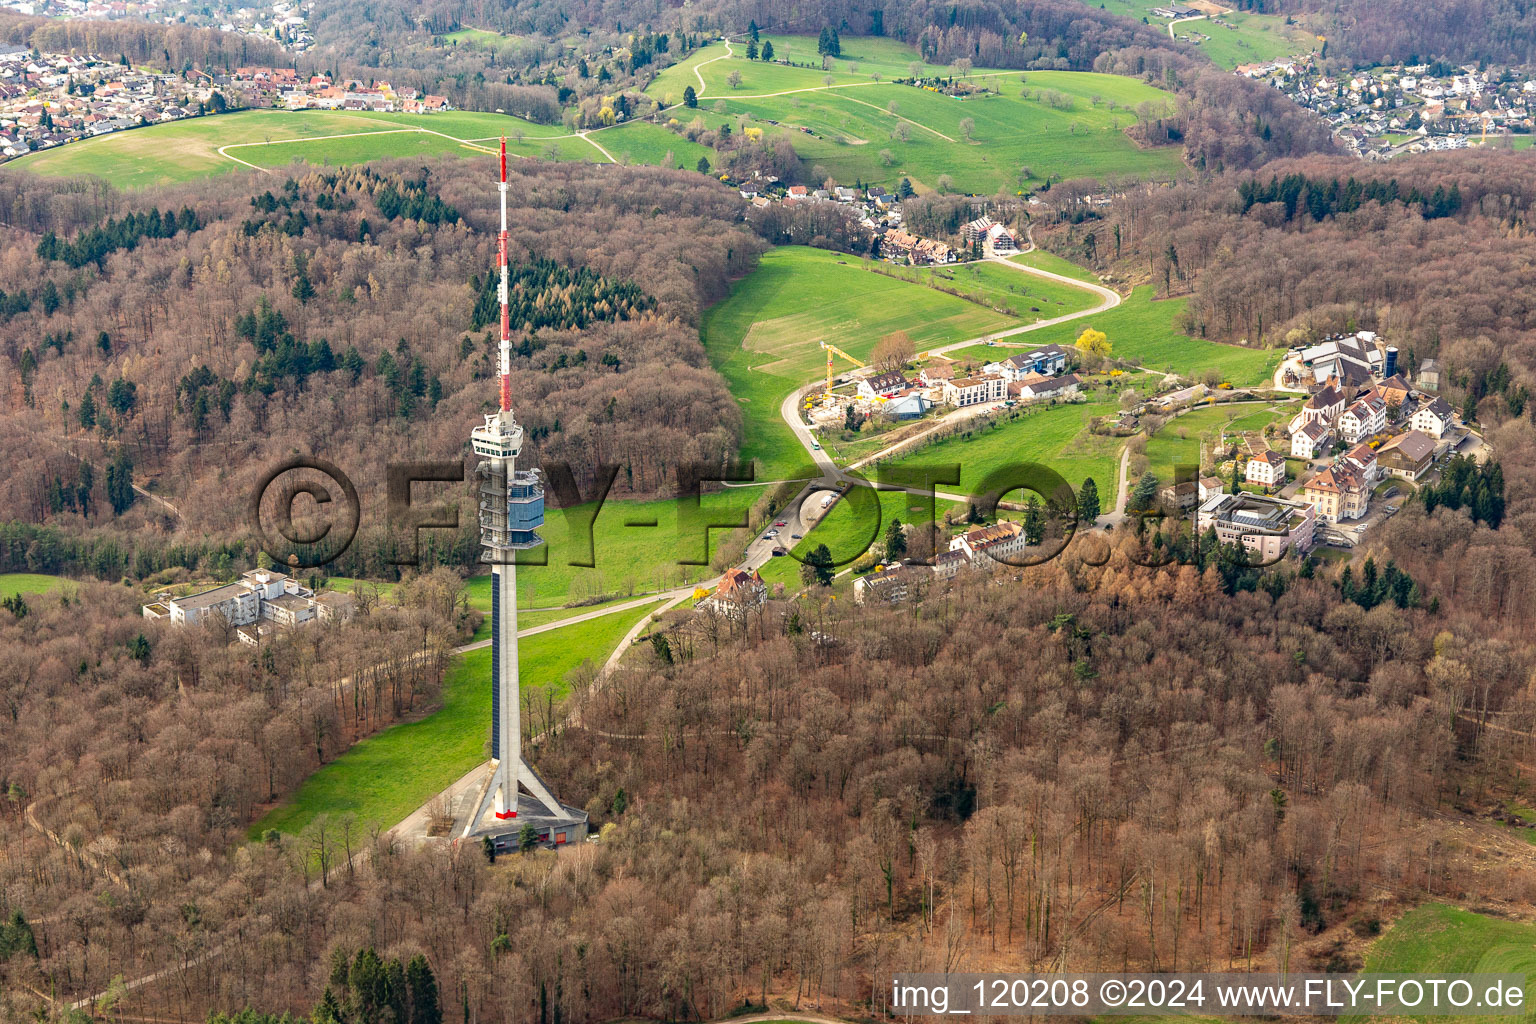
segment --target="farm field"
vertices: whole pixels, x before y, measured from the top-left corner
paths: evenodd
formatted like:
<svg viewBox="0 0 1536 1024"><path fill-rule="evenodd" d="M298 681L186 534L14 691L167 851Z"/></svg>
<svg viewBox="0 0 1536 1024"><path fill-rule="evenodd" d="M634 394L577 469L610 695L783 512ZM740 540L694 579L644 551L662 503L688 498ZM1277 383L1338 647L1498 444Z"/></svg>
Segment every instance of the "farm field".
<svg viewBox="0 0 1536 1024"><path fill-rule="evenodd" d="M1091 401L1083 403L1058 405L1040 409L966 435L952 437L896 458L880 467L932 467L959 464L960 474L958 485L939 485L938 489L973 495L983 493L982 483L991 472L1032 462L1052 468L1077 490L1089 476L1095 480L1104 507L1113 508L1118 480L1118 456L1125 439L1091 434L1086 427L1093 416L1111 414L1118 406L1113 401Z"/></svg>
<svg viewBox="0 0 1536 1024"><path fill-rule="evenodd" d="M889 81L910 74L909 63L922 63L916 51L888 39L845 39L845 57L823 72L817 57L809 68L745 60L744 45L732 44L736 56L725 56L724 45L714 44L662 73L646 91L665 105L681 102L684 87L707 83L699 93L699 117L747 116L768 134L787 132L800 156L836 179L891 184L906 176L920 190L936 190L941 176L948 175L959 190L979 193L1018 189L1056 175L1068 177L1140 173L1155 176L1176 173L1182 164L1176 147L1138 148L1122 131L1134 121L1136 104L1171 102L1169 94L1130 78L1081 72L974 71L969 78L997 93L959 99ZM773 37L776 57L799 61L816 55L813 37ZM923 65L926 74L953 74L952 69ZM691 112L675 108L673 116L686 121ZM727 79L740 74L740 84L733 89ZM974 122L969 138L961 123Z"/></svg>
<svg viewBox="0 0 1536 1024"><path fill-rule="evenodd" d="M444 681L441 709L421 720L396 725L358 743L309 777L291 800L268 813L251 827L249 834L255 840L268 828L297 835L318 816L353 814L362 830L372 823L389 828L486 758L489 727L489 647L456 658ZM565 696L564 676L587 660L600 665L632 626L655 608L649 606L558 629L525 639L520 643L520 672L526 688L552 687L557 697Z"/></svg>
<svg viewBox="0 0 1536 1024"><path fill-rule="evenodd" d="M1284 17L1232 11L1215 20L1208 18L1175 25L1174 31L1180 39L1193 43L1217 65L1230 69L1246 63L1257 63L1310 52L1317 49L1318 39L1298 25L1287 25ZM1148 23L1165 31L1169 23L1168 19L1152 17L1151 10L1157 4L1151 0L1100 0L1095 6ZM1194 32L1208 39L1189 38Z"/></svg>
<svg viewBox="0 0 1536 1024"><path fill-rule="evenodd" d="M1112 346L1112 357L1130 361L1154 370L1172 372L1197 379L1212 368L1235 386L1252 386L1270 382L1282 352L1224 344L1190 337L1174 326L1185 308L1185 299L1154 300L1154 286L1138 286L1118 307L1072 322L1045 329L1030 337L1034 343L1072 344L1085 328L1092 327L1105 332Z"/></svg>
<svg viewBox="0 0 1536 1024"><path fill-rule="evenodd" d="M744 415L742 458L758 460L757 479L770 480L813 475L807 458L778 412L784 396L824 371L825 355L815 343L822 338L863 360L882 336L901 329L908 332L919 351L1014 325L1008 317L953 296L866 270L858 258L804 247L783 247L766 252L756 270L734 286L731 296L706 312L701 331L711 362L725 378ZM839 358L837 372L852 369Z"/></svg>
<svg viewBox="0 0 1536 1024"><path fill-rule="evenodd" d="M396 113L256 110L198 118L115 133L70 144L10 162L7 166L49 176L101 175L130 188L201 178L246 169L246 164L275 170L301 160L317 166L358 163L402 156L490 155L500 135L507 135L509 153L525 157L608 163L604 149L620 162L660 164L672 153L672 165L695 166L700 156L714 157L713 151L650 122L631 122L590 134L603 148L558 126L540 125L507 115L462 111L431 115Z"/></svg>
<svg viewBox="0 0 1536 1024"><path fill-rule="evenodd" d="M1526 975L1526 1006L1536 992L1536 925L1493 917L1442 904L1428 904L1408 911L1376 941L1365 958L1364 972L1426 975L1460 973L1514 973ZM1465 1021L1499 1021L1509 1017L1482 1016L1459 1018ZM1341 1017L1341 1021L1358 1024L1367 1017Z"/></svg>

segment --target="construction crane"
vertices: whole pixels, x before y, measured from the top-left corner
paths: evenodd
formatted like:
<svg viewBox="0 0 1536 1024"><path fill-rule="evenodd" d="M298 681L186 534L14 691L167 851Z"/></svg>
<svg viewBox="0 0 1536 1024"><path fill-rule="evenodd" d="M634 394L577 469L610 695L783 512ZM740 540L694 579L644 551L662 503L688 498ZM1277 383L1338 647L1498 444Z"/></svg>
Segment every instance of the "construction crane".
<svg viewBox="0 0 1536 1024"><path fill-rule="evenodd" d="M833 378L834 374L833 359L834 354L843 358L858 368L864 364L859 360L833 345L821 340L818 345L827 352L826 383L826 393L830 398L833 388Z"/></svg>

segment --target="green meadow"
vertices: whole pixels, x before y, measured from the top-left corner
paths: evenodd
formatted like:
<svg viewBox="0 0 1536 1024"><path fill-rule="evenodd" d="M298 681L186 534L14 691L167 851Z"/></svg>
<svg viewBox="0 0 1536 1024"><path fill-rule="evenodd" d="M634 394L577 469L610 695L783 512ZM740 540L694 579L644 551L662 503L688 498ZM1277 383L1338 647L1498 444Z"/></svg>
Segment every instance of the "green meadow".
<svg viewBox="0 0 1536 1024"><path fill-rule="evenodd" d="M1014 270L993 261L979 261L948 266L923 268L891 266L886 269L895 276L938 289L958 291L962 297L1015 317L1026 323L1082 311L1098 304L1099 298L1086 290Z"/></svg>
<svg viewBox="0 0 1536 1024"><path fill-rule="evenodd" d="M74 582L63 577L44 574L22 573L0 573L0 598L9 598L23 594L33 594L44 595L60 589L73 589Z"/></svg>
<svg viewBox="0 0 1536 1024"><path fill-rule="evenodd" d="M988 489L982 485L990 474L1007 468L1031 463L1049 466L1077 490L1089 476L1095 480L1103 505L1112 509L1117 489L1119 453L1125 439L1089 433L1087 428L1091 417L1110 414L1118 407L1114 402L1092 401L1075 404L1063 404L1027 411L1022 415L903 454L882 466L909 470L959 465L958 483L937 485L937 489L978 496Z"/></svg>
<svg viewBox="0 0 1536 1024"><path fill-rule="evenodd" d="M1172 103L1171 95L1132 78L1081 72L1028 72L976 69L968 78L985 92L960 99L922 88L893 84L892 79L910 76L914 63L925 76L954 75L955 69L923 63L916 50L889 39L850 38L843 40L844 55L822 70L813 37L772 36L776 62L747 61L744 44L733 43L734 56L727 56L723 44L713 44L661 73L646 91L666 106L681 103L686 86L699 92L697 114L677 107L671 114L682 121L697 116L710 126L724 116L773 135L786 132L800 157L837 180L893 184L905 176L921 190L937 190L944 175L961 191L984 193L1030 187L1052 177L1104 176L1110 174L1172 175L1183 165L1176 147L1140 148L1124 134L1139 103ZM814 66L790 66L785 60Z"/></svg>
<svg viewBox="0 0 1536 1024"><path fill-rule="evenodd" d="M701 331L712 364L720 371L744 412L742 458L758 460L757 479L770 480L812 475L809 461L778 411L784 396L824 372L825 354L816 343L824 339L860 359L867 359L882 335L905 330L919 351L1012 326L1016 322L992 310L924 286L875 273L856 257L804 247L781 247L765 253L757 269L735 285L729 297L706 312ZM839 374L854 368L838 356L834 367Z"/></svg>
<svg viewBox="0 0 1536 1024"><path fill-rule="evenodd" d="M1536 925L1486 915L1442 904L1426 904L1404 914L1375 943L1365 959L1364 973L1435 975L1466 973L1525 974L1525 1008L1536 994ZM1531 1019L1528 1011L1517 1018L1492 1016L1458 1016L1457 1021L1487 1022ZM1342 1017L1341 1021L1358 1024L1367 1017Z"/></svg>
<svg viewBox="0 0 1536 1024"><path fill-rule="evenodd" d="M1229 70L1245 63L1258 63L1285 57L1302 55L1317 50L1319 39L1281 16L1232 11L1214 19L1207 18L1179 24L1173 28L1177 38L1195 45L1214 63ZM1091 5L1147 23L1166 32L1169 20L1151 16L1157 0L1097 0Z"/></svg>
<svg viewBox="0 0 1536 1024"><path fill-rule="evenodd" d="M488 757L490 650L485 648L455 658L444 682L441 709L417 721L398 724L359 742L306 779L292 799L257 820L248 833L254 840L269 828L296 835L322 814L335 818L351 813L363 832L369 823L390 828ZM566 694L565 676L588 660L600 667L626 633L656 606L650 606L556 629L520 641L520 674L525 688L551 688L559 699Z"/></svg>
<svg viewBox="0 0 1536 1024"><path fill-rule="evenodd" d="M490 156L500 137L506 136L510 154L567 161L609 162L605 150L617 162L694 167L702 155L714 160L714 151L690 141L658 124L634 121L577 137L561 126L540 125L510 115L465 111L426 115L366 112L253 110L184 120L83 140L9 162L6 167L56 177L99 175L129 188L183 181L255 167L278 170L299 161L318 166L353 164L405 156Z"/></svg>
<svg viewBox="0 0 1536 1024"><path fill-rule="evenodd" d="M1071 344L1089 326L1105 332L1112 346L1112 356L1152 369L1198 378L1211 368L1219 371L1225 380L1239 387L1270 383L1281 356L1281 351L1242 347L1190 337L1176 326L1188 300L1180 299L1153 300L1154 286L1138 286L1118 307L1072 322L1045 329L1030 337L1033 343Z"/></svg>
<svg viewBox="0 0 1536 1024"><path fill-rule="evenodd" d="M1296 403L1260 404L1220 404L1197 408L1168 420L1159 431L1148 439L1146 450L1152 473L1165 481L1172 479L1174 467L1178 465L1200 466L1201 440L1217 440L1222 433L1233 434L1248 431L1260 431L1271 422L1286 421L1295 413Z"/></svg>
<svg viewBox="0 0 1536 1024"><path fill-rule="evenodd" d="M1053 253L1042 249L1034 249L1008 258L1011 262L1082 281L1097 284L1099 280L1096 274L1085 268Z"/></svg>
<svg viewBox="0 0 1536 1024"><path fill-rule="evenodd" d="M738 487L702 495L696 508L674 498L645 501L606 500L594 516L591 502L567 510L549 508L541 534L547 543L525 553L517 568L519 607L557 610L559 619L590 609L579 608L558 609L560 605L606 596L624 597L672 588L716 575L707 562L729 530L707 524L741 522L762 491L756 487ZM467 585L471 603L489 613L489 575L472 578ZM686 560L705 564L681 564Z"/></svg>

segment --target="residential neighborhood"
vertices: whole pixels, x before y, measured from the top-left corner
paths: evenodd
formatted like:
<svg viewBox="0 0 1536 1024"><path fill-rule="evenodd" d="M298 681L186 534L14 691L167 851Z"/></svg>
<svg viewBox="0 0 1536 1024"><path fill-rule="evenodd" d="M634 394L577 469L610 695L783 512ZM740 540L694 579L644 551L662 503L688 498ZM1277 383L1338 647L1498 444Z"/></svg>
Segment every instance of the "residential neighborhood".
<svg viewBox="0 0 1536 1024"><path fill-rule="evenodd" d="M389 82L332 81L327 74L301 79L295 68L241 67L228 74L210 74L193 68L177 75L138 68L102 55L46 54L0 46L0 160L112 132L248 107L434 113L452 109L444 96L422 95L412 88L394 89Z"/></svg>
<svg viewBox="0 0 1536 1024"><path fill-rule="evenodd" d="M1536 80L1528 70L1517 68L1481 68L1474 64L1393 64L1334 75L1325 72L1321 61L1310 56L1239 66L1236 73L1268 83L1321 116L1348 150L1368 159L1384 159L1408 153L1449 150L1534 132L1532 104L1536 99Z"/></svg>

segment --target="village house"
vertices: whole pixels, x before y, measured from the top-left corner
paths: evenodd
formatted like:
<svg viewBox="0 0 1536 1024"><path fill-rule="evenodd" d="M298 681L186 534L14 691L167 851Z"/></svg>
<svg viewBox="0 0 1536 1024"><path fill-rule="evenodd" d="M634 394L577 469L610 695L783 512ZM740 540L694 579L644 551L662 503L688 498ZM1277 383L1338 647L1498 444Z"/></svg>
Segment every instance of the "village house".
<svg viewBox="0 0 1536 1024"><path fill-rule="evenodd" d="M1313 420L1291 434L1291 455L1296 458L1311 460L1325 450L1331 441L1331 430L1327 423L1320 420Z"/></svg>
<svg viewBox="0 0 1536 1024"><path fill-rule="evenodd" d="M857 388L859 396L867 400L874 400L907 387L908 383L903 375L899 372L892 371L860 379Z"/></svg>
<svg viewBox="0 0 1536 1024"><path fill-rule="evenodd" d="M1316 510L1308 504L1283 498L1243 493L1237 495L1217 493L1205 500L1196 513L1197 530L1201 533L1214 530L1219 541L1225 544L1239 544L1267 564L1277 561L1290 549L1304 555L1313 547Z"/></svg>
<svg viewBox="0 0 1536 1024"><path fill-rule="evenodd" d="M1307 424L1319 423L1331 428L1339 415L1343 412L1345 405L1345 396L1336 385L1336 381L1330 379L1320 390L1312 394L1290 423L1289 430L1293 435Z"/></svg>
<svg viewBox="0 0 1536 1024"><path fill-rule="evenodd" d="M1019 248L1015 236L1000 224L995 224L987 231L984 242L984 250L988 253L995 255L1004 255L1018 252Z"/></svg>
<svg viewBox="0 0 1536 1024"><path fill-rule="evenodd" d="M1431 358L1425 360L1420 366L1416 379L1416 383L1419 388L1430 391L1438 391L1440 387L1440 367L1436 359Z"/></svg>
<svg viewBox="0 0 1536 1024"><path fill-rule="evenodd" d="M1254 454L1249 458L1244 468L1244 477L1246 482L1272 488L1282 485L1286 479L1285 459L1280 453L1272 450L1265 450Z"/></svg>
<svg viewBox="0 0 1536 1024"><path fill-rule="evenodd" d="M749 612L763 605L767 597L767 588L760 575L755 571L750 572L734 567L725 572L716 588L710 595L699 602L699 607L706 608L732 619L743 620Z"/></svg>
<svg viewBox="0 0 1536 1024"><path fill-rule="evenodd" d="M1077 394L1080 389L1080 380L1074 373L1059 377L1049 377L1017 383L1019 397L1026 400L1036 400L1048 398L1064 398Z"/></svg>
<svg viewBox="0 0 1536 1024"><path fill-rule="evenodd" d="M898 564L878 572L859 577L854 583L854 601L859 604L875 601L894 603L902 602L919 596L924 585L933 582L933 573L926 568L912 565Z"/></svg>
<svg viewBox="0 0 1536 1024"><path fill-rule="evenodd" d="M946 360L941 362L935 362L924 368L919 372L918 379L926 386L942 388L945 383L954 379L954 371L952 362Z"/></svg>
<svg viewBox="0 0 1536 1024"><path fill-rule="evenodd" d="M945 403L957 407L964 407L988 402L1005 400L1006 392L1006 380L999 374L982 374L975 377L945 381L943 385L943 399Z"/></svg>
<svg viewBox="0 0 1536 1024"><path fill-rule="evenodd" d="M933 569L935 577L942 580L950 580L956 578L962 570L971 566L971 559L965 550L953 549L937 553L933 559Z"/></svg>
<svg viewBox="0 0 1536 1024"><path fill-rule="evenodd" d="M1341 438L1347 443L1352 445L1381 431L1386 428L1386 403L1374 392L1366 392L1360 396L1339 416L1338 427Z"/></svg>
<svg viewBox="0 0 1536 1024"><path fill-rule="evenodd" d="M1338 461L1349 466L1359 473L1365 486L1369 488L1374 487L1379 479L1378 461L1377 452L1367 443L1361 443L1340 456Z"/></svg>
<svg viewBox="0 0 1536 1024"><path fill-rule="evenodd" d="M1377 462L1381 471L1387 475L1411 481L1417 481L1432 465L1436 445L1433 439L1416 429L1395 437L1383 444L1377 453Z"/></svg>
<svg viewBox="0 0 1536 1024"><path fill-rule="evenodd" d="M1010 380L1018 380L1029 374L1048 376L1058 375L1066 371L1067 353L1060 345L1052 344L1012 356L1006 359L984 365L984 372L1001 374Z"/></svg>
<svg viewBox="0 0 1536 1024"><path fill-rule="evenodd" d="M1160 503L1165 509L1184 511L1194 508L1204 500L1200 485L1197 481L1185 481L1164 486L1159 492Z"/></svg>
<svg viewBox="0 0 1536 1024"><path fill-rule="evenodd" d="M1410 419L1411 428L1437 440L1455 426L1455 414L1453 408L1442 398L1436 397L1419 405Z"/></svg>
<svg viewBox="0 0 1536 1024"><path fill-rule="evenodd" d="M1412 386L1401 373L1397 373L1379 382L1373 389L1379 394L1390 409L1394 407L1400 409L1406 405L1413 390Z"/></svg>
<svg viewBox="0 0 1536 1024"><path fill-rule="evenodd" d="M1013 520L1002 520L993 525L974 529L952 539L950 546L950 551L962 551L973 563L986 565L978 560L983 553L997 561L1011 562L1012 557L1025 552L1027 545L1022 526Z"/></svg>
<svg viewBox="0 0 1536 1024"><path fill-rule="evenodd" d="M1318 518L1328 523L1363 517L1368 510L1369 489L1360 473L1352 466L1341 461L1314 476L1303 485L1302 499L1316 509Z"/></svg>

